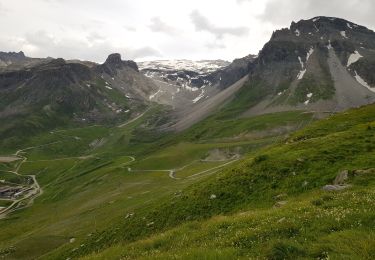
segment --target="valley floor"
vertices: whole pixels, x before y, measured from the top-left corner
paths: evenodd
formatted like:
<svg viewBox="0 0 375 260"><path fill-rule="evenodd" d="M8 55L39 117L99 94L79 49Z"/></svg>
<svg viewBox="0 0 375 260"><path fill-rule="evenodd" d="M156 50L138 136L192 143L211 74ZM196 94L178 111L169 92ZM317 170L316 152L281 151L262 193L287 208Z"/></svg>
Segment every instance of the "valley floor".
<svg viewBox="0 0 375 260"><path fill-rule="evenodd" d="M70 258L127 259L239 259L258 258L281 259L343 259L369 259L374 253L374 194L372 190L374 178L374 106L368 106L313 123L313 115L300 112L286 112L250 118L228 119L230 123L214 118L209 118L179 134L161 133L141 127L151 121L155 111L151 110L122 127L108 127L98 126L57 130L36 136L14 154L4 149L4 157L20 158L0 163L1 174L6 182L31 188L30 195L22 194L21 200L1 201L3 218L0 222L0 257L8 259L66 259ZM337 175L346 169L349 173L338 191L322 190L327 185L332 184Z"/></svg>

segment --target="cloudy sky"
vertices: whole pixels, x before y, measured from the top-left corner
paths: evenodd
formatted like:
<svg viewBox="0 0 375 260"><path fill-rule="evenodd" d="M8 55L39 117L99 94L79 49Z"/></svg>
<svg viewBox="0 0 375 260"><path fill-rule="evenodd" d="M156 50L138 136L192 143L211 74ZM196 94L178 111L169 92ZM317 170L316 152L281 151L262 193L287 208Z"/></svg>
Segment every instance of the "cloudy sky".
<svg viewBox="0 0 375 260"><path fill-rule="evenodd" d="M344 18L375 30L375 1L371 0L229 0L35 0L0 0L0 51L17 51L22 50L30 57L62 57L68 59L74 58L102 62L109 53L118 52L128 59L144 60L165 59L223 59L230 60L250 54L257 54L274 30L289 26L291 22L323 15Z"/></svg>

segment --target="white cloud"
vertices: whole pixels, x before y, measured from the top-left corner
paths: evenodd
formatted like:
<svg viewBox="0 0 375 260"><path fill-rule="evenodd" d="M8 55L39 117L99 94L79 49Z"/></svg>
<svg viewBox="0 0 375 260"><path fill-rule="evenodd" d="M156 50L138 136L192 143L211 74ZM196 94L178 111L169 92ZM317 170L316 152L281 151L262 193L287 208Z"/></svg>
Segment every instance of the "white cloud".
<svg viewBox="0 0 375 260"><path fill-rule="evenodd" d="M217 26L210 22L207 17L203 16L199 11L200 10L194 10L190 15L192 21L197 31L205 31L211 33L217 37L218 39L222 39L224 35L244 36L248 33L249 29L243 26L233 27L225 27Z"/></svg>
<svg viewBox="0 0 375 260"><path fill-rule="evenodd" d="M100 0L35 0L31 1L19 0L0 0L0 51L16 51L23 50L30 56L43 57L47 56L85 59L97 61L103 61L110 52L119 52L126 58L147 59L160 58L167 59L171 58L204 59L225 59L230 60L250 54L256 54L270 38L272 31L289 25L293 20L306 19L319 15L336 16L345 18L374 29L375 23L373 17L375 1L369 0L346 0L344 5L342 0L307 0L303 1L297 0L192 0L186 1L164 0L153 1L149 0L108 0L104 2Z"/></svg>
<svg viewBox="0 0 375 260"><path fill-rule="evenodd" d="M169 25L163 21L162 21L160 17L155 17L151 18L151 24L147 27L149 27L151 31L156 32L160 32L164 33L168 35L174 35L178 33L178 30L172 26Z"/></svg>

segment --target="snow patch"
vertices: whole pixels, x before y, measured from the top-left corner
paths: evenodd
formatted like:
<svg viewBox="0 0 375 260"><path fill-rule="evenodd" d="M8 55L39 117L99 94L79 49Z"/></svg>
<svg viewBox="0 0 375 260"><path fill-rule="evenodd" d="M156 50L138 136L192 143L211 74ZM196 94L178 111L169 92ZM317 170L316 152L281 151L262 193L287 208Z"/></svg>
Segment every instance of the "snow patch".
<svg viewBox="0 0 375 260"><path fill-rule="evenodd" d="M301 59L301 57L298 57L301 67L301 71L298 73L297 78L299 80L303 79L304 76L307 70L306 71L306 66L304 64ZM311 47L307 54L306 59L306 65L314 51L314 49L315 48Z"/></svg>
<svg viewBox="0 0 375 260"><path fill-rule="evenodd" d="M352 54L350 55L347 63L347 67L348 67L352 64L357 62L359 59L363 57L360 53L359 55L359 53L357 50Z"/></svg>
<svg viewBox="0 0 375 260"><path fill-rule="evenodd" d="M313 53L314 51L313 47L312 46L307 54L306 62L306 64Z"/></svg>
<svg viewBox="0 0 375 260"><path fill-rule="evenodd" d="M198 96L193 100L191 101L194 103L198 102L198 101L204 97L205 90L203 88L202 90L199 96Z"/></svg>
<svg viewBox="0 0 375 260"><path fill-rule="evenodd" d="M304 63L302 61L300 56L298 56L299 61L301 66L301 69L304 69Z"/></svg>
<svg viewBox="0 0 375 260"><path fill-rule="evenodd" d="M319 20L321 18L319 17L315 18L311 21L315 22Z"/></svg>
<svg viewBox="0 0 375 260"><path fill-rule="evenodd" d="M348 37L346 35L346 31L340 31L341 36L347 39Z"/></svg>
<svg viewBox="0 0 375 260"><path fill-rule="evenodd" d="M348 23L347 22L347 26L349 29L353 29L353 27Z"/></svg>
<svg viewBox="0 0 375 260"><path fill-rule="evenodd" d="M329 39L329 43L327 47L328 50L332 49L331 41Z"/></svg>
<svg viewBox="0 0 375 260"><path fill-rule="evenodd" d="M110 90L112 90L112 88L110 86L106 85L105 87Z"/></svg>
<svg viewBox="0 0 375 260"><path fill-rule="evenodd" d="M184 85L184 89L190 91L194 92L199 90L199 88L195 87L191 87L187 85Z"/></svg>
<svg viewBox="0 0 375 260"><path fill-rule="evenodd" d="M360 84L365 87L369 89L370 91L375 92L375 88L373 88L363 79L358 75L356 71L355 72L355 78L359 84Z"/></svg>
<svg viewBox="0 0 375 260"><path fill-rule="evenodd" d="M295 31L295 35L298 37L302 34L300 32L297 28Z"/></svg>
<svg viewBox="0 0 375 260"><path fill-rule="evenodd" d="M299 80L303 79L305 72L306 74L306 69L305 69L303 70L302 70L298 73L297 78Z"/></svg>
<svg viewBox="0 0 375 260"><path fill-rule="evenodd" d="M303 103L306 105L308 105L310 102L310 100L313 95L313 93L309 93L305 96L307 96L307 100Z"/></svg>

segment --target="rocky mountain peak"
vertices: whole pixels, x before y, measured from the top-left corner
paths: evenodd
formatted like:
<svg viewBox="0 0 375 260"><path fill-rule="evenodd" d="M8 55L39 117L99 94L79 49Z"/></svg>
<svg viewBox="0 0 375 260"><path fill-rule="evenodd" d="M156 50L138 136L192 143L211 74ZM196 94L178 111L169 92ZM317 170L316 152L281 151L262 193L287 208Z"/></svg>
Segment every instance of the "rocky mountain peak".
<svg viewBox="0 0 375 260"><path fill-rule="evenodd" d="M121 69L125 67L128 67L138 71L138 67L136 63L135 62L130 60L128 61L123 61L121 57L121 54L117 53L113 53L108 56L104 64L102 64L112 70L115 69Z"/></svg>
<svg viewBox="0 0 375 260"><path fill-rule="evenodd" d="M115 65L120 64L122 63L121 54L117 53L112 53L114 54L110 54L107 58L105 62L107 64L111 64Z"/></svg>
<svg viewBox="0 0 375 260"><path fill-rule="evenodd" d="M27 58L23 52L21 51L19 52L0 52L0 67L2 66L6 66L13 63L21 62L27 59Z"/></svg>

